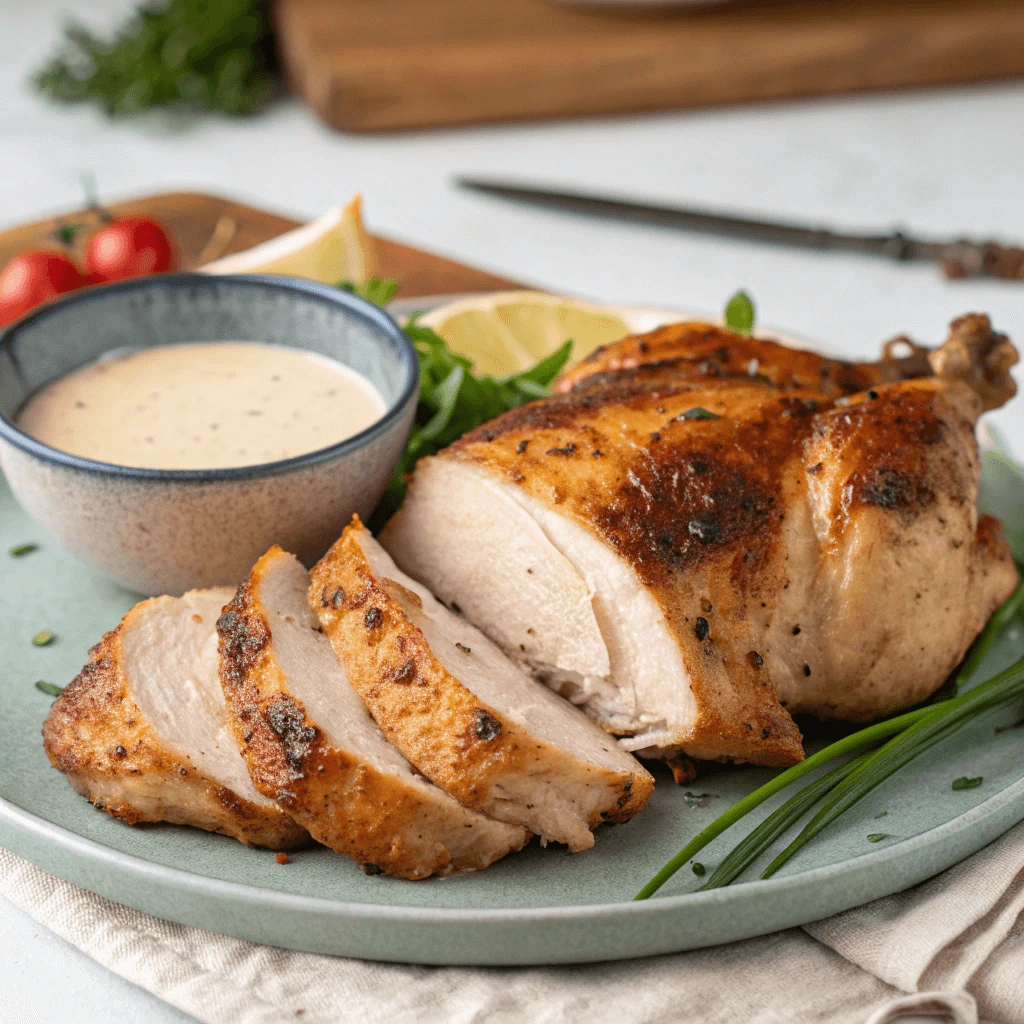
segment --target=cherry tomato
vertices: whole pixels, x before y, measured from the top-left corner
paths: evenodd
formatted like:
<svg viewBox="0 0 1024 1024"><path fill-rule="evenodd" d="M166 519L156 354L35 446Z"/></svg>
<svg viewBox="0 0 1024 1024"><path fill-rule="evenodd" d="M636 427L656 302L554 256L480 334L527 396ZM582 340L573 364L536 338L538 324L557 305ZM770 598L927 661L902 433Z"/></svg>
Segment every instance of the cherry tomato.
<svg viewBox="0 0 1024 1024"><path fill-rule="evenodd" d="M157 222L145 217L123 217L97 230L88 241L84 256L85 270L90 282L109 282L164 272L171 269L175 261L173 248L165 231Z"/></svg>
<svg viewBox="0 0 1024 1024"><path fill-rule="evenodd" d="M37 250L22 253L11 261L0 275L0 324L7 324L20 317L35 307L62 294L82 287L85 281L77 266L68 256L54 251Z"/></svg>

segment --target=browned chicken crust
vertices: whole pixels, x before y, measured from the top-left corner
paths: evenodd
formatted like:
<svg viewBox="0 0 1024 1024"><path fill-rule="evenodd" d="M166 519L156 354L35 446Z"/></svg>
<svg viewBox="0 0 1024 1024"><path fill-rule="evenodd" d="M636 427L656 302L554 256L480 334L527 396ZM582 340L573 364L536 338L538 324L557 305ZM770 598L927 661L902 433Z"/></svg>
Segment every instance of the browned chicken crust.
<svg viewBox="0 0 1024 1024"><path fill-rule="evenodd" d="M484 868L507 853L522 847L528 838L527 832L484 820L475 821L451 800L452 814L397 776L383 771L347 749L331 742L288 688L288 682L276 658L270 626L258 594L261 581L277 558L289 556L274 546L256 564L218 621L221 658L221 679L238 743L258 791L276 800L319 841L356 861L368 875L382 873L410 879ZM475 843L475 834L500 830L501 834ZM450 840L456 832L459 846Z"/></svg>
<svg viewBox="0 0 1024 1024"><path fill-rule="evenodd" d="M967 314L953 321L946 343L933 351L901 335L884 344L882 359L872 363L851 363L767 340L745 336L701 321L674 324L597 349L586 359L563 373L556 384L557 391L565 394L589 377L591 385L598 383L598 374L612 374L611 380L619 380L618 370L635 370L648 384L661 380L751 379L778 388L805 389L832 397L853 394L886 383L931 376L968 383L982 401L982 411L997 408L1015 396L1017 388L1010 371L1020 358L1007 336L994 330L986 314Z"/></svg>
<svg viewBox="0 0 1024 1024"><path fill-rule="evenodd" d="M907 357L856 366L747 337L707 324L680 324L609 346L564 376L558 395L523 406L472 432L436 457L470 462L587 529L615 551L656 599L682 654L698 710L690 734L678 736L676 747L697 758L730 758L768 765L786 765L802 757L801 737L788 712L799 710L859 720L883 715L919 701L941 684L1018 578L999 524L975 511L980 467L972 427L979 413L1013 394L1014 347L981 315L954 321L948 344L932 353L913 347Z"/></svg>
<svg viewBox="0 0 1024 1024"><path fill-rule="evenodd" d="M90 650L89 662L55 701L43 727L44 748L52 765L66 775L73 787L99 809L130 824L165 821L229 835L248 845L276 849L290 849L308 840L308 833L277 807L253 803L203 775L187 756L168 748L155 733L130 692L123 668L121 641L124 633L149 604L166 599L156 598L136 606Z"/></svg>
<svg viewBox="0 0 1024 1024"><path fill-rule="evenodd" d="M311 572L310 599L351 681L385 734L424 774L467 806L479 808L494 816L503 817L503 792L526 793L531 786L541 802L546 786L579 786L581 773L587 776L583 785L602 795L585 824L591 830L603 823L626 822L646 806L654 787L653 778L634 761L636 771L621 771L583 762L554 745L532 736L525 722L519 723L483 701L447 670L416 623L420 597L393 581L375 575L357 539L364 528L357 517ZM577 842L563 837L574 851L592 845L590 838Z"/></svg>

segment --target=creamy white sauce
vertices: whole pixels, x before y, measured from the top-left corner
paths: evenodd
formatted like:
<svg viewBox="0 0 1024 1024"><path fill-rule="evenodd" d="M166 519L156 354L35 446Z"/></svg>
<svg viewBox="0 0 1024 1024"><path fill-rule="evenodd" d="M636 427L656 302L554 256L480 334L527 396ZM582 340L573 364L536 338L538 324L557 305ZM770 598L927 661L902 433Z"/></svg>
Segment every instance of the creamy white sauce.
<svg viewBox="0 0 1024 1024"><path fill-rule="evenodd" d="M214 469L263 464L327 448L367 428L387 410L381 395L361 374L331 359L299 349L259 343L226 341L153 347L107 357L53 381L30 398L17 418L17 425L32 437L64 452L108 463L156 469Z"/></svg>

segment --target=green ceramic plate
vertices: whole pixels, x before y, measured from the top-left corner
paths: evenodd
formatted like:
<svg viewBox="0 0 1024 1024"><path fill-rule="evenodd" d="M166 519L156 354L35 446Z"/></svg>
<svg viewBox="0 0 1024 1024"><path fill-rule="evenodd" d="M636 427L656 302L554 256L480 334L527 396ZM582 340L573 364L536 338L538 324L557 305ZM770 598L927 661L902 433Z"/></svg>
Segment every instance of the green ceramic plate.
<svg viewBox="0 0 1024 1024"><path fill-rule="evenodd" d="M440 964L536 964L628 958L704 946L761 934L826 916L924 880L981 848L1024 817L1024 728L1011 728L1013 713L991 716L962 732L882 786L769 882L752 881L708 893L696 893L700 880L686 869L646 904L630 903L632 895L671 854L724 809L767 779L771 773L753 768L725 770L704 777L688 790L662 775L649 808L632 823L599 831L595 849L577 856L535 844L480 874L414 883L365 875L348 860L317 846L297 853L287 866L224 837L173 826L128 827L93 809L47 764L39 733L52 699L33 687L37 679L64 685L78 672L89 646L134 603L135 596L95 575L47 539L19 508L0 479L0 690L0 843L51 872L122 903L171 920L289 948L375 959ZM990 656L987 669L1000 668L1024 652L1024 637L1009 637ZM729 832L700 856L710 869L737 837ZM961 775L985 776L981 788L954 793L950 783ZM39 550L15 559L6 554L12 546L35 541ZM32 637L45 629L57 638L47 647L32 646ZM888 838L873 845L866 836L881 832Z"/></svg>

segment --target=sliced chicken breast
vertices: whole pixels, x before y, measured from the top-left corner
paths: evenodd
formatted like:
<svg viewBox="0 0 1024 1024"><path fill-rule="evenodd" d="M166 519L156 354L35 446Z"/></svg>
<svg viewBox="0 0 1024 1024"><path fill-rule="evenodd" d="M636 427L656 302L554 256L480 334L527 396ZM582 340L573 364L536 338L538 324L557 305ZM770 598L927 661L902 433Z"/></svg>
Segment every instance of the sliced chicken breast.
<svg viewBox="0 0 1024 1024"><path fill-rule="evenodd" d="M51 763L66 775L74 788L97 807L129 823L166 821L223 833L250 845L286 850L308 839L306 831L275 803L255 790L227 724L227 715L219 678L215 622L232 591L214 589L188 592L180 598L160 597L139 603L91 650L89 663L54 703L43 729L44 745Z"/></svg>
<svg viewBox="0 0 1024 1024"><path fill-rule="evenodd" d="M274 546L257 563L219 619L221 678L236 737L256 788L279 803L319 841L358 862L368 874L385 873L411 879L484 868L511 851L520 849L530 837L524 828L494 820L465 807L415 772L407 760L386 740L349 683L308 602L309 574L296 558Z"/></svg>
<svg viewBox="0 0 1024 1024"><path fill-rule="evenodd" d="M946 344L932 351L897 338L878 364L852 365L753 339L707 324L682 324L610 346L570 372L560 394L514 409L416 466L404 504L380 536L398 565L452 605L541 679L576 701L628 748L652 756L728 759L781 766L802 758L802 740L789 711L855 719L882 716L915 703L939 687L1018 577L999 524L977 513L979 463L972 427L979 414L1012 396L1015 349L982 315L955 320Z"/></svg>
<svg viewBox="0 0 1024 1024"><path fill-rule="evenodd" d="M400 566L417 579L428 580L439 599L458 608L537 678L585 710L612 733L626 734L624 749L648 748L692 728L697 712L686 668L658 603L614 552L578 524L478 466L456 459L432 458L419 463L406 502L382 534L381 541Z"/></svg>
<svg viewBox="0 0 1024 1024"><path fill-rule="evenodd" d="M348 677L389 739L426 775L465 804L502 820L524 825L547 841L559 841L575 852L593 846L592 830L600 823L626 821L644 807L654 787L650 775L585 715L535 681L472 625L436 600L428 590L401 572L357 518L313 570L310 599ZM563 579L568 579L582 620L587 621L586 595L563 565ZM587 653L569 652L569 660Z"/></svg>

